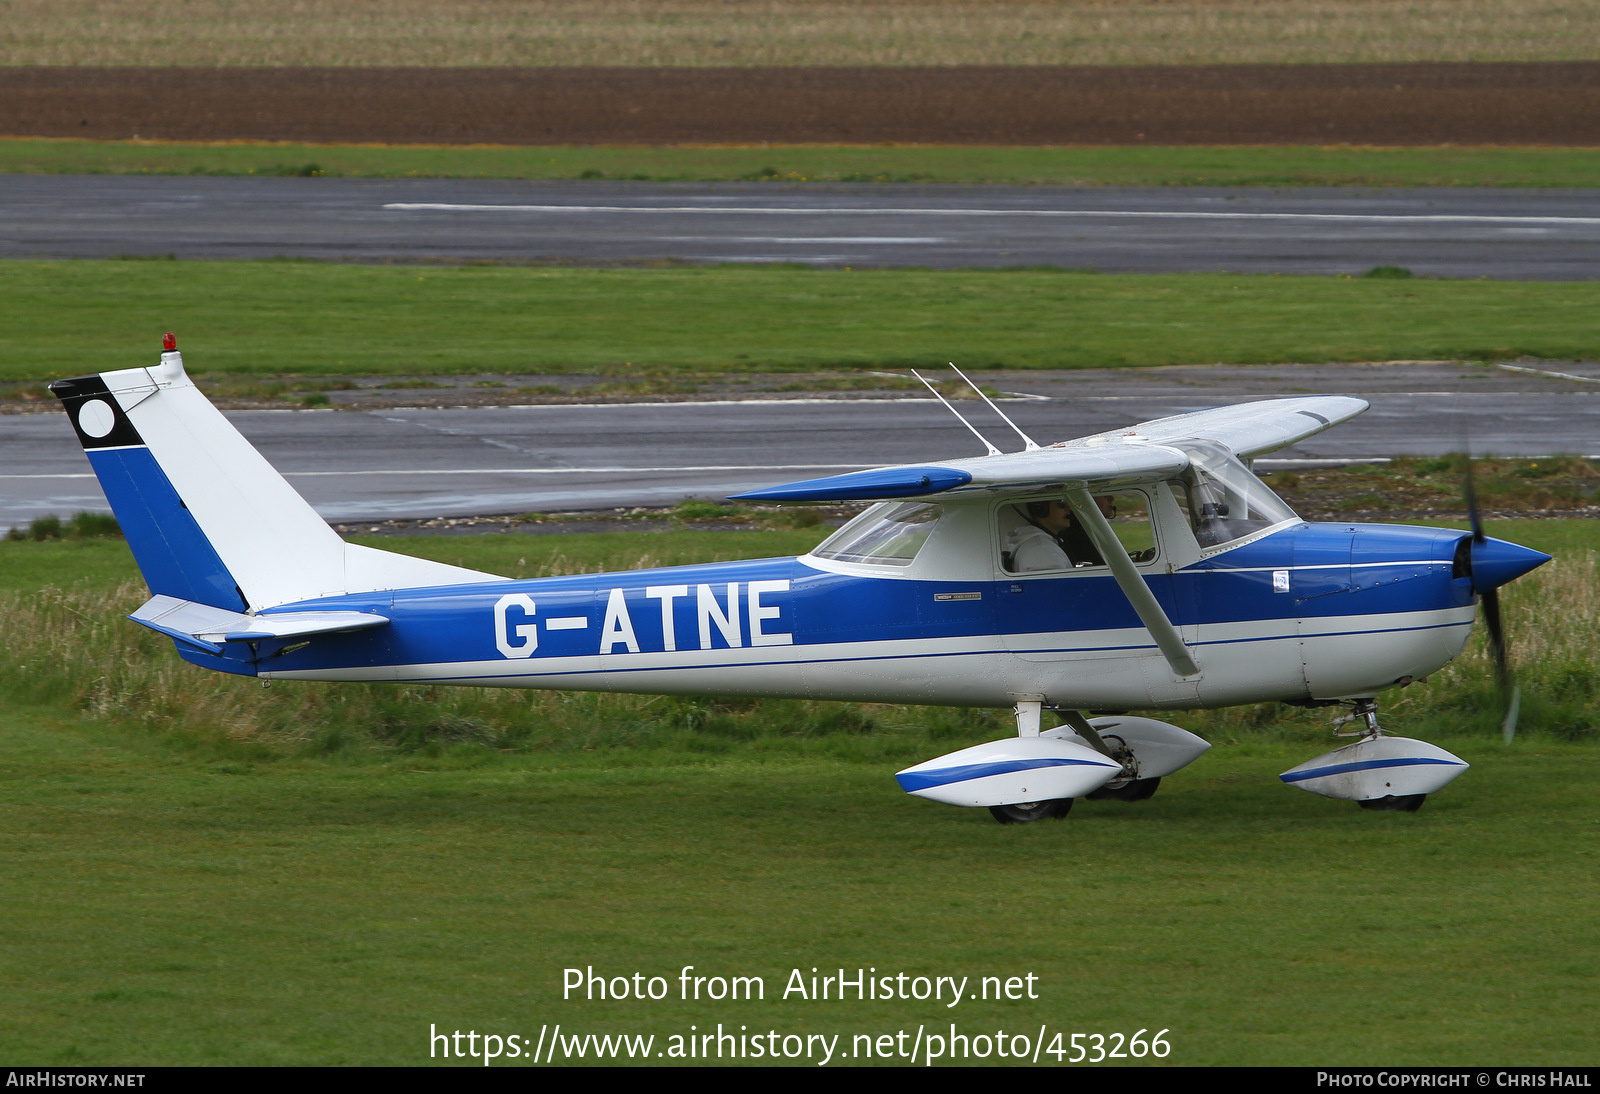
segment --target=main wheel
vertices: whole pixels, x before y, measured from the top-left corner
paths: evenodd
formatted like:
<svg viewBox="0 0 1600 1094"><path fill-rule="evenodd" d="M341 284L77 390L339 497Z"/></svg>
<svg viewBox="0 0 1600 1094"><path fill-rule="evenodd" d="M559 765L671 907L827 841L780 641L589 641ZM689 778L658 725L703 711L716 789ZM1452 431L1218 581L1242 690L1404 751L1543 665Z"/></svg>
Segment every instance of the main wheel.
<svg viewBox="0 0 1600 1094"><path fill-rule="evenodd" d="M1037 802L994 806L988 807L992 815L1000 824L1006 825L1024 823L1045 819L1059 819L1065 817L1071 810L1074 799L1064 798Z"/></svg>
<svg viewBox="0 0 1600 1094"><path fill-rule="evenodd" d="M1085 796L1091 800L1143 801L1149 799L1157 790L1161 781L1160 776L1146 779L1132 779L1116 787L1104 786Z"/></svg>
<svg viewBox="0 0 1600 1094"><path fill-rule="evenodd" d="M1378 811L1399 811L1414 813L1420 809L1426 798L1425 794L1389 796L1376 799L1362 800L1358 802L1359 806L1364 809Z"/></svg>

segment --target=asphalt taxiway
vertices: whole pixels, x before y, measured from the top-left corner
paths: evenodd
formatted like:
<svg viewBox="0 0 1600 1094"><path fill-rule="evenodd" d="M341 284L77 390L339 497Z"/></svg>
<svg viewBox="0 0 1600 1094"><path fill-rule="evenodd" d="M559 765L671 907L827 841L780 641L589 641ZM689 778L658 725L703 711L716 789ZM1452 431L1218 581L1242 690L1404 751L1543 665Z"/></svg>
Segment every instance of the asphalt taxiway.
<svg viewBox="0 0 1600 1094"><path fill-rule="evenodd" d="M802 396L725 401L312 411L234 411L228 416L325 518L343 521L669 505L689 495L716 498L746 489L873 466L982 454L970 433L931 397L829 398ZM1278 395L1333 393L1359 395L1373 404L1366 414L1279 453L1274 459L1321 461L1471 451L1481 455L1600 455L1600 364L1412 362L1375 365L1195 366L1126 371L984 373L984 382L1017 394L1002 405L1021 428L1043 443L1205 407ZM106 503L63 414L0 414L0 529L41 515L106 510ZM1007 451L1021 445L999 419L973 399L960 405L982 431Z"/></svg>
<svg viewBox="0 0 1600 1094"><path fill-rule="evenodd" d="M1380 265L1402 266L1427 277L1582 280L1600 275L1600 190L1498 188L1032 187L861 184L536 182L514 180L0 175L0 257L97 257L170 254L182 258L302 257L340 261L491 261L577 263L781 263L927 268L1049 266L1116 272L1227 271L1296 274L1358 274Z"/></svg>

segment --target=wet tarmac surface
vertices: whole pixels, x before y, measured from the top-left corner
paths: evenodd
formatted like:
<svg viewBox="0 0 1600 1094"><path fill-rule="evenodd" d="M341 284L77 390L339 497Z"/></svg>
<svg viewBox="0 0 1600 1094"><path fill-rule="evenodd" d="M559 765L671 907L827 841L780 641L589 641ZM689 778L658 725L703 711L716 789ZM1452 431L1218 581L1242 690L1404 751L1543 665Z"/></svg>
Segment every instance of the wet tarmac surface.
<svg viewBox="0 0 1600 1094"><path fill-rule="evenodd" d="M589 264L665 263L801 263L810 265L938 268L1048 266L1109 272L1216 272L1357 275L1378 266L1402 266L1421 276L1582 281L1600 276L1600 190L1432 188L1099 188L735 183L679 184L436 179L269 178L0 175L0 257L97 257L169 254L184 258L304 257L338 261L479 260Z"/></svg>
<svg viewBox="0 0 1600 1094"><path fill-rule="evenodd" d="M669 505L687 496L714 498L757 487L873 466L980 455L972 435L934 400L908 395L874 399L788 399L325 411L234 411L228 417L325 517L335 522ZM983 382L1016 395L1002 405L1024 430L1043 443L1191 410L1277 395L1352 394L1371 401L1368 413L1273 456L1276 460L1343 460L1462 451L1506 456L1600 455L1600 361L1571 363L1509 362L1498 365L1418 362L1366 365L1192 366L1123 371L984 373ZM63 414L0 414L0 529L52 512L106 511L103 497ZM959 406L1002 449L1021 447L1005 425L974 400Z"/></svg>

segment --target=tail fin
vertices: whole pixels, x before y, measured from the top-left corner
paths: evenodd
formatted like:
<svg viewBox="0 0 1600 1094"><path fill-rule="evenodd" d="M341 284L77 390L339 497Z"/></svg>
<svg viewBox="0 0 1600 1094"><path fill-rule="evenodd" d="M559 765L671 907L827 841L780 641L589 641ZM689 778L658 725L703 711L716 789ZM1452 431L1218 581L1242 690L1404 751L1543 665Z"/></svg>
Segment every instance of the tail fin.
<svg viewBox="0 0 1600 1094"><path fill-rule="evenodd" d="M460 584L499 580L496 576L345 543L200 392L185 373L172 336L168 334L159 367L125 370L55 382L49 388L62 400L152 593L232 611L248 612L317 597L409 587Z"/></svg>

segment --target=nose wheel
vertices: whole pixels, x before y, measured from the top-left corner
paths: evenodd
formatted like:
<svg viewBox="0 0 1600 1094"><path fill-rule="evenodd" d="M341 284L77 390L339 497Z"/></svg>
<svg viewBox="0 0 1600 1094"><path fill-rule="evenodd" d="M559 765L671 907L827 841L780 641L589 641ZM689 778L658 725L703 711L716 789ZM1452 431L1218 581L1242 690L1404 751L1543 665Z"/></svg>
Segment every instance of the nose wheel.
<svg viewBox="0 0 1600 1094"><path fill-rule="evenodd" d="M1310 760L1280 775L1284 783L1325 797L1356 802L1363 810L1415 813L1430 794L1438 791L1469 768L1467 762L1439 747L1426 742L1386 734L1379 726L1375 699L1367 698L1351 701L1351 712L1333 721L1336 735L1357 738L1356 742ZM1338 727L1354 724L1348 731Z"/></svg>
<svg viewBox="0 0 1600 1094"><path fill-rule="evenodd" d="M1161 777L1142 779L1127 779L1119 785L1107 785L1089 793L1086 797L1090 800L1112 800L1128 802L1144 801L1153 796L1159 788Z"/></svg>
<svg viewBox="0 0 1600 1094"><path fill-rule="evenodd" d="M1027 823L1040 820L1065 818L1071 810L1074 799L1064 798L1037 802L990 806L989 810L997 822L1004 825Z"/></svg>
<svg viewBox="0 0 1600 1094"><path fill-rule="evenodd" d="M1351 713L1332 721L1336 733L1341 736L1360 736L1362 740L1374 740L1385 736L1378 720L1376 699L1353 700ZM1415 813L1421 808L1426 798L1426 794L1387 795L1359 800L1357 804L1364 810ZM1349 732L1338 732L1338 726L1352 722L1357 723L1365 728Z"/></svg>
<svg viewBox="0 0 1600 1094"><path fill-rule="evenodd" d="M1361 800L1357 803L1363 809L1377 811L1393 811L1413 813L1420 809L1426 798L1427 794L1414 794L1410 795L1392 795L1374 799Z"/></svg>

